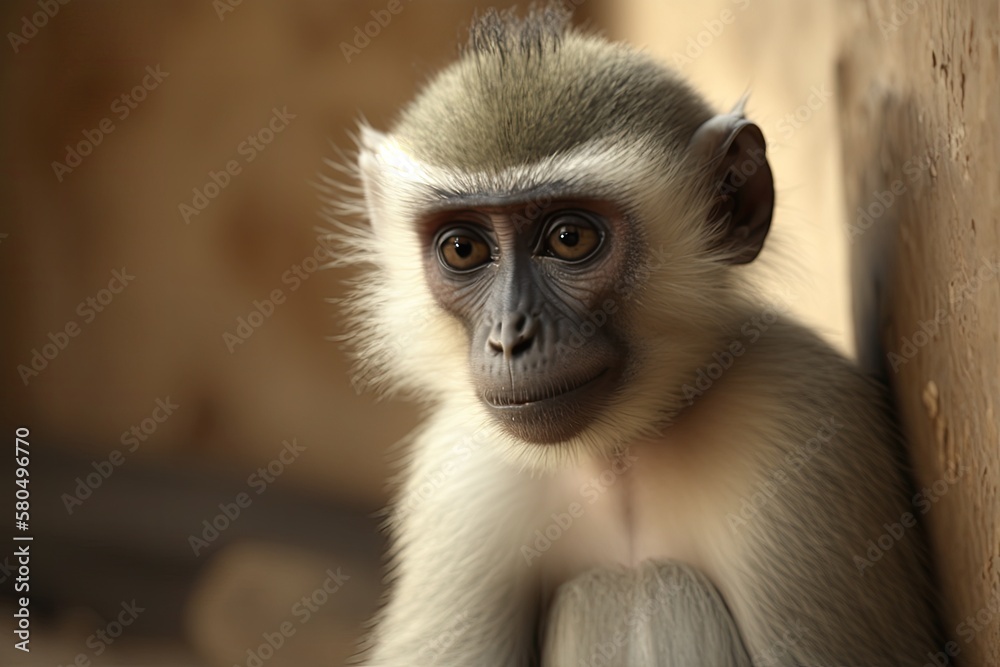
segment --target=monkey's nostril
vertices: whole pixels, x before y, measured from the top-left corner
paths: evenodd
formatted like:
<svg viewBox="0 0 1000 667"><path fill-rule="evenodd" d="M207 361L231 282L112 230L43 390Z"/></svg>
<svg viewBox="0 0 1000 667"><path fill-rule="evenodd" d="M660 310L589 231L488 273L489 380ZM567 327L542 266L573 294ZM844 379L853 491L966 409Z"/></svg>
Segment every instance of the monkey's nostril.
<svg viewBox="0 0 1000 667"><path fill-rule="evenodd" d="M501 322L499 322L493 325L487 338L487 350L497 353L502 353L503 351L502 335L503 331L503 326Z"/></svg>
<svg viewBox="0 0 1000 667"><path fill-rule="evenodd" d="M529 337L523 338L516 343L513 348L511 352L512 356L517 356L522 353L527 351L532 345L534 340L533 336Z"/></svg>
<svg viewBox="0 0 1000 667"><path fill-rule="evenodd" d="M538 322L536 318L524 313L516 313L505 317L503 321L493 327L487 341L488 350L498 354L503 354L506 358L511 358L525 352L531 348L538 329Z"/></svg>

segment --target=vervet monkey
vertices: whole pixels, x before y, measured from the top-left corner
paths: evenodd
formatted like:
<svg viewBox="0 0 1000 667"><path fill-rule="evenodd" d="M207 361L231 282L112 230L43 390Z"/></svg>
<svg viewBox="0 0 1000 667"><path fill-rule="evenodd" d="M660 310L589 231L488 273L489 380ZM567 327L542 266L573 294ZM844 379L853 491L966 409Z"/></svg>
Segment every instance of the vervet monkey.
<svg viewBox="0 0 1000 667"><path fill-rule="evenodd" d="M427 403L429 416L409 442L405 477L392 515L391 593L360 658L371 666L684 665L922 666L938 648L939 632L924 539L913 517L899 443L886 413L883 392L815 334L784 315L777 318L749 288L740 268L759 254L770 225L775 194L762 131L737 109L718 116L678 75L636 50L570 29L566 13L549 6L522 17L490 11L475 22L464 55L429 82L386 134L362 127L357 168L368 226L342 225L343 263L367 266L347 305L361 378L388 392L404 392ZM869 548L889 529L892 543L874 556Z"/></svg>

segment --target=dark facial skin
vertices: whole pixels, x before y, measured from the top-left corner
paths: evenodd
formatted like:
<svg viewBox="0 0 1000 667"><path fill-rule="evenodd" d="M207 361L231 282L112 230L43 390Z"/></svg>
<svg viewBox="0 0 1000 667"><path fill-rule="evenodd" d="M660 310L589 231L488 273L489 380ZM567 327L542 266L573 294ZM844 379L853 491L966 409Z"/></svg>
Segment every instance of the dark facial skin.
<svg viewBox="0 0 1000 667"><path fill-rule="evenodd" d="M520 201L461 206L436 212L425 219L420 229L427 249L425 271L431 290L441 305L465 324L470 339L469 362L477 393L487 408L512 434L530 443L547 444L562 442L581 432L600 412L621 378L627 353L625 339L617 334L613 312L608 312L614 286L627 277L630 251L630 225L617 207L606 201L576 199L555 201L543 208Z"/></svg>

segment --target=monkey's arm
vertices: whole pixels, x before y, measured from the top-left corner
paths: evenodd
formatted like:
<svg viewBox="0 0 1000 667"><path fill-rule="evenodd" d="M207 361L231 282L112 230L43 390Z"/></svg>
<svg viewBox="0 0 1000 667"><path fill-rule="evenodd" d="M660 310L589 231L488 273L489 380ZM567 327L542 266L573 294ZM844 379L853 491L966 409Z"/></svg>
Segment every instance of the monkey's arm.
<svg viewBox="0 0 1000 667"><path fill-rule="evenodd" d="M935 620L933 591L924 536L915 518L921 514L905 476L900 440L890 424L881 389L822 341L791 323L778 323L732 368L733 381L746 382L741 393L755 392L757 419L771 425L767 431L743 423L737 443L753 445L759 463L740 503L733 506L726 522L731 541L725 545L726 562L719 564L719 584L755 664L790 665L836 664L921 666L940 640ZM795 369L794 373L772 373L774 368Z"/></svg>
<svg viewBox="0 0 1000 667"><path fill-rule="evenodd" d="M470 434L468 423L456 424L445 416L458 413L442 409L412 445L415 454L406 483L395 508L390 599L370 640L373 645L363 662L373 667L432 665L447 667L517 667L530 664L537 622L537 603L532 571L518 552L526 520L516 512L531 502L524 480L491 456L492 445L481 434Z"/></svg>
<svg viewBox="0 0 1000 667"><path fill-rule="evenodd" d="M705 576L690 566L674 561L648 561L636 568L595 568L560 586L550 613L543 654L543 666L559 667L566 665L603 665L610 667L637 665L655 665L659 667L689 667L693 665L710 665L714 667L750 667L751 663L741 643L737 628L718 592Z"/></svg>

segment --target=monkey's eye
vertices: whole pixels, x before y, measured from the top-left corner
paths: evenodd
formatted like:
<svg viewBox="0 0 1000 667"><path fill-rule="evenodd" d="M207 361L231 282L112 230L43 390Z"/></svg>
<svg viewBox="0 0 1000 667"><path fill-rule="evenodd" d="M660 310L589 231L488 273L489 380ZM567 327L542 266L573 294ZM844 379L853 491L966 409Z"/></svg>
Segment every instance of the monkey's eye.
<svg viewBox="0 0 1000 667"><path fill-rule="evenodd" d="M545 241L545 252L549 255L565 261L575 262L583 260L591 256L600 246L603 239L602 233L586 220L576 216L564 216L556 219L550 226Z"/></svg>
<svg viewBox="0 0 1000 667"><path fill-rule="evenodd" d="M463 229L450 230L441 236L438 248L439 256L446 267L460 272L473 270L491 261L492 257L490 247L483 239L473 232Z"/></svg>

